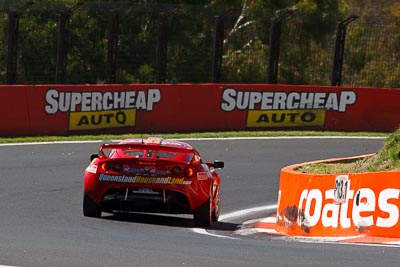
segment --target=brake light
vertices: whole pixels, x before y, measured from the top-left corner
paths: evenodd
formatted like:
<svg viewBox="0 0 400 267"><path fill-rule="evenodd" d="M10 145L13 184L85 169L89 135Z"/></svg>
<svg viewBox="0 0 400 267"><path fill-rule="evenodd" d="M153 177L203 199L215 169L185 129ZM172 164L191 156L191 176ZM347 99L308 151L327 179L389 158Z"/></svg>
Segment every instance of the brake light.
<svg viewBox="0 0 400 267"><path fill-rule="evenodd" d="M100 165L100 169L103 171L109 171L111 168L111 164L109 162L105 162Z"/></svg>
<svg viewBox="0 0 400 267"><path fill-rule="evenodd" d="M192 168L188 167L189 168L185 168L184 173L185 176L189 177L193 176L194 172L194 170Z"/></svg>
<svg viewBox="0 0 400 267"><path fill-rule="evenodd" d="M102 171L104 172L112 170L116 172L121 172L123 168L123 166L119 163L115 163L105 162L100 165L101 172Z"/></svg>

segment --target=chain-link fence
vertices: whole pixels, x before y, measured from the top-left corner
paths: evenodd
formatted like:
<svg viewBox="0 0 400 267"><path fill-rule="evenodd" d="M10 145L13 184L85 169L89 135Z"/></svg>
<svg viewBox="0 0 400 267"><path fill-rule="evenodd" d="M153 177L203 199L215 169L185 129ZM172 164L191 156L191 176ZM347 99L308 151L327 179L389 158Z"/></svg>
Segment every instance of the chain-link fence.
<svg viewBox="0 0 400 267"><path fill-rule="evenodd" d="M228 14L225 25L223 49L223 54L221 70L221 81L227 83L250 83L265 83L266 81L267 70L268 64L269 51L268 42L269 44L270 19L273 14L271 10L252 10L248 12L233 11Z"/></svg>
<svg viewBox="0 0 400 267"><path fill-rule="evenodd" d="M400 18L361 17L344 26L344 35L339 38L337 24L344 18L317 18L294 12L278 13L273 10L240 10L221 6L151 5L116 2L63 3L10 1L0 1L0 84L42 84L65 83L69 84L96 83L205 83L213 82L234 83L266 83L392 87L400 87L399 70ZM337 58L338 43L342 45L343 51Z"/></svg>
<svg viewBox="0 0 400 267"><path fill-rule="evenodd" d="M281 55L279 62L278 79L278 83L289 84L298 84L303 85L307 84L320 85L330 85L332 68L332 63L335 40L335 24L325 25L310 25L306 19L293 14L292 16L288 16L284 22L281 37L281 47L280 51Z"/></svg>
<svg viewBox="0 0 400 267"><path fill-rule="evenodd" d="M400 88L400 18L364 17L356 20L348 26L348 30L343 70L343 79L344 85L353 86L370 86L396 88Z"/></svg>

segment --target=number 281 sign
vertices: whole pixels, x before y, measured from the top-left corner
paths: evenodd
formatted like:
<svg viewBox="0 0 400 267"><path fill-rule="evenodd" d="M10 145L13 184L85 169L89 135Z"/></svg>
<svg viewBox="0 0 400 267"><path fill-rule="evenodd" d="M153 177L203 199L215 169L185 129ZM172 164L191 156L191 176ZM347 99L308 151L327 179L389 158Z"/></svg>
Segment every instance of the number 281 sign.
<svg viewBox="0 0 400 267"><path fill-rule="evenodd" d="M334 194L334 198L335 204L342 204L346 202L346 196L348 188L348 182L349 184L348 177L349 179L348 175L340 175L335 178Z"/></svg>

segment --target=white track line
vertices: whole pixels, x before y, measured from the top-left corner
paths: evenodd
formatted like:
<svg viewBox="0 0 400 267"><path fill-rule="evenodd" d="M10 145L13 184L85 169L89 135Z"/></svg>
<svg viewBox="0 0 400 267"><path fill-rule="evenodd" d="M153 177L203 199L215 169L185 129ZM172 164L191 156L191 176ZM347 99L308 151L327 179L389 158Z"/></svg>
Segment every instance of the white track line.
<svg viewBox="0 0 400 267"><path fill-rule="evenodd" d="M210 141L231 140L259 140L282 139L384 139L387 137L371 136L279 136L273 137L228 137L206 138L170 138L176 140L199 141ZM40 142L18 143L0 143L0 146L13 146L34 145L40 145L63 144L71 144L92 143L113 142L117 143L123 140L88 140L86 141L58 141Z"/></svg>
<svg viewBox="0 0 400 267"><path fill-rule="evenodd" d="M43 145L62 144L78 144L93 143L97 143L108 142L110 141L105 141L97 140L95 141L58 141L40 142L36 142L18 143L0 143L0 146L20 146L37 145ZM2 267L1 264L0 267Z"/></svg>
<svg viewBox="0 0 400 267"><path fill-rule="evenodd" d="M173 138L171 139L178 140L186 140L205 141L209 140L213 141L226 140L259 140L280 139L384 139L387 137L379 136L273 136L265 137L259 136L261 137L225 137L203 138Z"/></svg>
<svg viewBox="0 0 400 267"><path fill-rule="evenodd" d="M221 235L213 234L208 232L206 229L202 228L192 228L192 231L198 234L210 236L219 238L232 239L239 239L237 238Z"/></svg>
<svg viewBox="0 0 400 267"><path fill-rule="evenodd" d="M258 207L250 208L237 211L222 215L220 215L219 220L221 221L233 218L237 218L240 217L256 212L272 210L276 210L277 206L277 204L273 204L273 205L262 206ZM232 239L239 239L237 238L221 235L213 234L208 232L206 229L202 228L193 228L192 231L198 234L204 235L221 238Z"/></svg>
<svg viewBox="0 0 400 267"><path fill-rule="evenodd" d="M276 210L277 206L277 204L273 204L273 205L262 206L258 207L250 208L237 211L222 215L218 218L221 220L232 219L230 218L241 217L247 215L247 214L256 212L272 210Z"/></svg>

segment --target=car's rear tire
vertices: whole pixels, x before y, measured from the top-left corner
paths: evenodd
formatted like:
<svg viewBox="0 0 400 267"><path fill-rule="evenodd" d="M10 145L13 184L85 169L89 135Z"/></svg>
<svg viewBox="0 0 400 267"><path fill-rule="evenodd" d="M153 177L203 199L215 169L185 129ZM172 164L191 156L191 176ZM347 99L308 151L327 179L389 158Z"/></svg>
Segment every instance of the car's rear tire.
<svg viewBox="0 0 400 267"><path fill-rule="evenodd" d="M199 207L195 209L194 214L194 218L193 216L194 221L194 225L198 227L209 227L211 224L212 219L211 208L211 201L209 197L208 200L200 206Z"/></svg>
<svg viewBox="0 0 400 267"><path fill-rule="evenodd" d="M217 222L219 218L220 214L220 203L221 205L220 196L220 190L218 187L218 191L216 193L215 199L215 203L214 208L212 214L212 220L213 222Z"/></svg>
<svg viewBox="0 0 400 267"><path fill-rule="evenodd" d="M101 212L102 212L100 208L88 195L84 194L83 203L83 215L87 217L97 217L95 218L101 217Z"/></svg>

